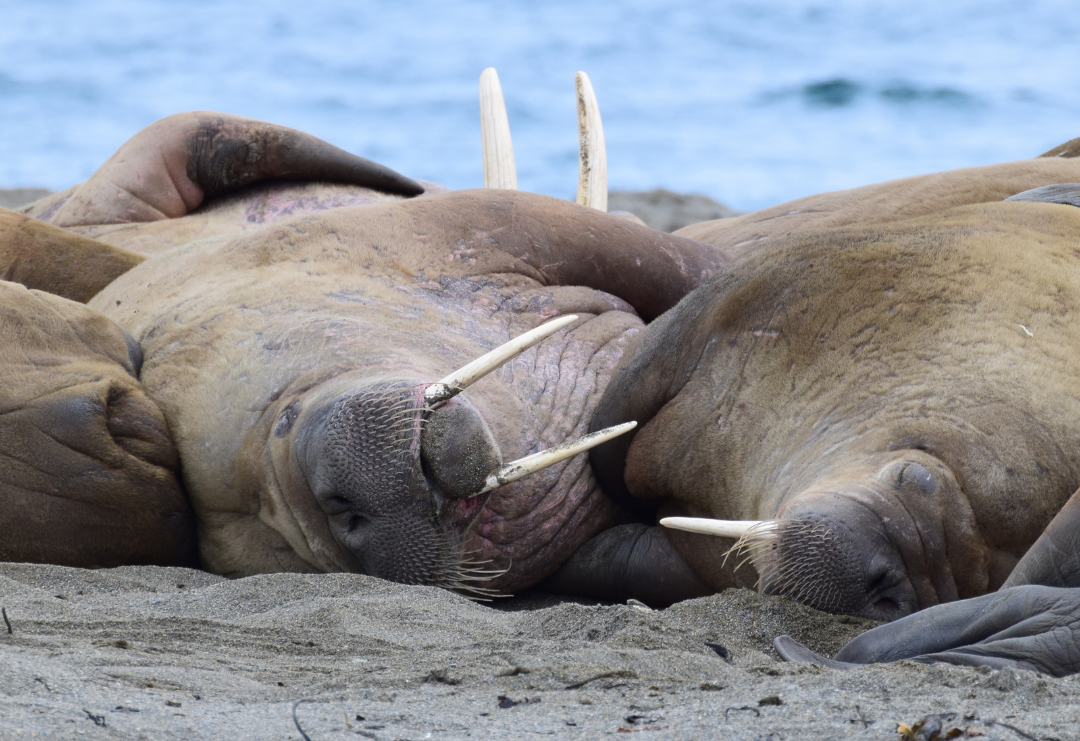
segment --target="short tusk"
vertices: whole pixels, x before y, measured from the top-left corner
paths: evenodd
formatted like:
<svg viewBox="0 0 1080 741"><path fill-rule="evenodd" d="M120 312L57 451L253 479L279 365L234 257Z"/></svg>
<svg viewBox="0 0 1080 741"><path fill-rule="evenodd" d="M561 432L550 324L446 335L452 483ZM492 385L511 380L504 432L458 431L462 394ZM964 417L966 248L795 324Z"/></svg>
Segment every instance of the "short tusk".
<svg viewBox="0 0 1080 741"><path fill-rule="evenodd" d="M492 350L425 389L425 402L430 406L443 402L455 396L484 376L493 371L524 351L578 319L577 315L567 315L547 322L527 332Z"/></svg>
<svg viewBox="0 0 1080 741"><path fill-rule="evenodd" d="M661 525L669 528L704 534L737 539L744 537L749 533L759 537L775 537L775 531L778 524L774 521L738 521L688 517L668 517L660 520Z"/></svg>
<svg viewBox="0 0 1080 741"><path fill-rule="evenodd" d="M633 429L638 424L632 421L604 429L600 431L588 434L580 438L525 457L512 462L487 477L484 488L476 494L484 494L494 489L522 478L598 445Z"/></svg>
<svg viewBox="0 0 1080 741"><path fill-rule="evenodd" d="M484 188L518 190L515 162L507 114L504 99L496 69L489 67L483 71L480 77L480 109L484 182Z"/></svg>
<svg viewBox="0 0 1080 741"><path fill-rule="evenodd" d="M606 212L608 207L608 180L605 141L599 109L591 83L586 73L578 71L575 77L576 82L579 130L579 180L576 202L582 205Z"/></svg>

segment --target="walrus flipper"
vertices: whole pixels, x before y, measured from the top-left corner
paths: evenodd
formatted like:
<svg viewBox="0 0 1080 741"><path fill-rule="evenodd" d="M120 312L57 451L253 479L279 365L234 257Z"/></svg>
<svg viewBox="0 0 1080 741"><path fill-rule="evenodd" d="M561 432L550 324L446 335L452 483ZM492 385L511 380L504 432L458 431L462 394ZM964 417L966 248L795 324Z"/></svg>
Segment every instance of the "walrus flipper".
<svg viewBox="0 0 1080 741"><path fill-rule="evenodd" d="M1036 202L1043 202L1075 206L1080 207L1080 183L1060 183L1027 190L1005 199L1007 201Z"/></svg>
<svg viewBox="0 0 1080 741"><path fill-rule="evenodd" d="M21 284L29 288L46 291L80 303L85 303L113 280L145 260L144 256L85 237L36 219L0 208L0 279Z"/></svg>
<svg viewBox="0 0 1080 741"><path fill-rule="evenodd" d="M603 531L584 544L550 577L536 588L555 593L621 602L634 598L656 608L666 607L676 602L708 595L714 591L697 576L670 544L659 526L647 527L641 524L625 524Z"/></svg>
<svg viewBox="0 0 1080 741"><path fill-rule="evenodd" d="M317 138L294 129L232 115L210 112L193 112L171 115L150 125L124 144L92 177L76 188L70 197L49 219L59 226L145 222L182 217L197 208L206 197L217 197L259 181L275 179L348 183L409 197L425 192L421 184L379 164L347 152Z"/></svg>
<svg viewBox="0 0 1080 741"><path fill-rule="evenodd" d="M961 665L1030 670L1054 676L1064 676L1080 672L1080 591L1031 585L1007 589L980 597L936 606L866 632L850 642L830 661L818 661L812 652L786 636L776 639L774 644L784 659L834 666L884 663L906 659L924 663L943 662Z"/></svg>

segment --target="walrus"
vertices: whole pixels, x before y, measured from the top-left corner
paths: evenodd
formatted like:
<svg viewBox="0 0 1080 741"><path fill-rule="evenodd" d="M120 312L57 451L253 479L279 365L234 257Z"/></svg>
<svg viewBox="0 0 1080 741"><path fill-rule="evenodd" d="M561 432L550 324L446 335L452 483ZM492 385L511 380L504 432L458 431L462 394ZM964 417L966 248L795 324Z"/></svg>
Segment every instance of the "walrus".
<svg viewBox="0 0 1080 741"><path fill-rule="evenodd" d="M708 282L651 325L621 363L594 414L594 429L634 419L639 429L593 450L592 463L606 491L644 522L604 532L572 558L565 570L597 553L616 556L612 570L626 570L627 540L669 541L699 579L715 590L741 584L792 596L825 610L890 621L939 603L981 595L998 588L1080 483L1080 333L1072 319L1080 308L1076 237L1080 232L1080 209L1057 203L1014 201L961 206L906 220L777 236L735 257ZM744 542L753 568L735 569L740 559L724 557L734 540L650 527L658 518L683 516L760 522ZM637 576L660 582L671 574L637 562Z"/></svg>
<svg viewBox="0 0 1080 741"><path fill-rule="evenodd" d="M137 341L118 324L82 304L123 273L146 261L146 256L31 217L0 209L0 379L0 535L0 560L24 560L90 568L129 564L198 565L194 514L179 482L180 461L164 417L138 381L144 355ZM380 197L409 197L426 191L419 183L296 131L244 118L195 112L162 119L129 141L88 182L25 208L68 226L87 220L103 222L122 232L134 220L158 222L198 208L206 197L220 199L253 183L291 179L340 180L347 199L376 200ZM237 218L226 208L207 208L174 233L178 241L206 232L241 231L260 219ZM274 182L267 191L273 194L289 186ZM166 248L168 240L155 239L157 249ZM324 190L331 187L322 182L311 187Z"/></svg>
<svg viewBox="0 0 1080 741"><path fill-rule="evenodd" d="M926 215L953 207L977 203L996 202L1039 187L1080 180L1080 145L1071 140L1032 159L926 174L838 191L816 194L740 216L703 222L676 230L676 234L718 246L733 255L765 245L774 239L811 230L890 223Z"/></svg>
<svg viewBox="0 0 1080 741"><path fill-rule="evenodd" d="M544 196L507 190L452 192L391 204L337 208L287 221L252 235L204 240L154 256L113 281L88 304L134 333L146 355L140 380L165 414L184 463L184 483L198 517L200 559L207 569L230 576L275 571L359 571L404 582L513 591L541 580L586 540L618 517L580 456L488 493L481 493L485 479L501 465L585 433L595 404L626 344L649 320L666 310L724 260L715 248L657 232L598 211ZM581 318L456 396L435 406L425 402L424 390L460 366L545 321L568 314Z"/></svg>
<svg viewBox="0 0 1080 741"><path fill-rule="evenodd" d="M335 198L355 191L321 185L250 186L225 201L193 210L180 174L199 184L202 131L231 130L222 114L198 114L161 125L76 189L24 210L101 241L152 255L98 292L89 305L134 333L145 355L140 380L167 420L183 462L183 482L197 517L200 563L212 571L235 576L270 571L359 571L405 582L441 585L478 595L515 590L544 578L584 541L622 516L600 492L582 455L514 482L514 461L586 433L591 411L624 347L650 319L668 308L726 259L720 249L659 233L588 207L512 190L401 193L351 206ZM456 395L432 394L468 362L559 316L568 325ZM288 198L312 196L301 208L276 208L282 186ZM269 207L272 218L252 218L251 204Z"/></svg>

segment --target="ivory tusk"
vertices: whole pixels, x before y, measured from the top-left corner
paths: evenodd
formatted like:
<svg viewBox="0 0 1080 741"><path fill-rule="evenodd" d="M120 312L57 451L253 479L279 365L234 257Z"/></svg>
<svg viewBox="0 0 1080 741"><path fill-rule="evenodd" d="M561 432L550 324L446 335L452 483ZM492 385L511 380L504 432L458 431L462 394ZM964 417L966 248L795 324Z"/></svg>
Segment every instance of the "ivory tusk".
<svg viewBox="0 0 1080 741"><path fill-rule="evenodd" d="M483 71L480 77L480 110L484 183L484 188L492 188L518 190L515 162L507 114L504 99L496 69L489 67Z"/></svg>
<svg viewBox="0 0 1080 741"><path fill-rule="evenodd" d="M545 323L527 332L492 350L428 387L424 393L426 403L430 406L452 398L484 376L493 371L524 351L578 319L577 315L566 315Z"/></svg>
<svg viewBox="0 0 1080 741"><path fill-rule="evenodd" d="M598 445L633 429L638 423L631 421L588 434L576 440L563 443L552 448L513 461L487 477L484 488L477 492L477 496L522 478Z"/></svg>
<svg viewBox="0 0 1080 741"><path fill-rule="evenodd" d="M608 207L608 183L606 150L603 129L599 109L591 83L586 73L579 71L575 76L577 95L579 134L579 180L576 202L606 212Z"/></svg>
<svg viewBox="0 0 1080 741"><path fill-rule="evenodd" d="M777 526L776 521L738 521L688 517L668 517L660 520L661 525L669 528L704 534L737 539L744 537L749 533L755 536L774 537Z"/></svg>

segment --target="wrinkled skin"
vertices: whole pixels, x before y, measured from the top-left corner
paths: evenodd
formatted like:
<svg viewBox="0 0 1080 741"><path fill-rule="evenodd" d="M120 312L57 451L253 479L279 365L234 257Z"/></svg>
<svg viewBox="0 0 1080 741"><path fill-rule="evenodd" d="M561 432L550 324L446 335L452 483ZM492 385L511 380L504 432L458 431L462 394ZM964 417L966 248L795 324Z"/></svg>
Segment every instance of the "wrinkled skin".
<svg viewBox="0 0 1080 741"><path fill-rule="evenodd" d="M134 339L116 324L79 303L0 280L0 488L0 560L45 562L71 566L108 567L126 564L196 565L194 516L178 481L179 461L162 414L137 382L142 353Z"/></svg>
<svg viewBox="0 0 1080 741"><path fill-rule="evenodd" d="M1080 672L1080 491L1062 509L1017 566L999 592L972 599L936 606L898 621L868 631L850 642L832 660L821 657L787 636L778 637L774 644L784 659L846 669L868 664L908 659L925 663L938 661L962 665L1031 670L1060 677Z"/></svg>
<svg viewBox="0 0 1080 741"><path fill-rule="evenodd" d="M184 462L184 481L199 520L200 553L207 569L235 575L272 571L362 571L403 581L464 588L478 585L509 591L536 582L569 556L582 542L620 518L596 485L583 455L480 497L468 498L494 461L515 459L586 432L592 410L625 346L643 327L638 317L661 314L724 260L719 251L555 199L509 191L465 191L392 204L338 208L286 222L251 235L198 242L154 257L114 282L90 303L136 334L146 354L142 382L165 412ZM421 402L422 388L508 339L555 316L573 312L582 319L482 380L444 407L426 411ZM504 573L492 580L477 567Z"/></svg>
<svg viewBox="0 0 1080 741"><path fill-rule="evenodd" d="M593 451L593 463L608 493L648 524L658 516L679 515L746 520L780 519L778 538L758 542L753 563L736 572L737 559L723 559L731 540L674 531L663 533L703 582L715 590L741 584L795 597L823 609L890 621L932 605L995 591L1080 483L1080 330L1072 320L1080 309L1080 271L1075 250L1080 208L1048 203L1011 202L974 205L878 226L806 231L746 251L650 327L622 364L596 411L594 428L634 418L639 430Z"/></svg>
<svg viewBox="0 0 1080 741"><path fill-rule="evenodd" d="M0 407L0 558L93 567L127 564L197 565L194 515L179 483L179 459L162 413L137 380L143 355L135 338L99 312L64 299L85 302L120 275L145 261L145 256L24 215L0 209L0 279L0 303ZM70 226L81 219L96 219L114 226L88 226L83 230L135 234L141 225L152 233L142 237L162 250L165 239L154 239L152 225L123 223L143 219L174 225L206 196L272 178L345 178L345 199L397 198L351 182L373 184L412 194L422 191L420 184L298 132L237 117L200 113L164 118L131 140L88 182L23 209ZM235 195L191 216L175 241L220 231L239 231L284 215L270 210L285 185L277 184L241 219L236 218ZM307 186L318 193L332 185ZM311 199L291 207L310 208Z"/></svg>

